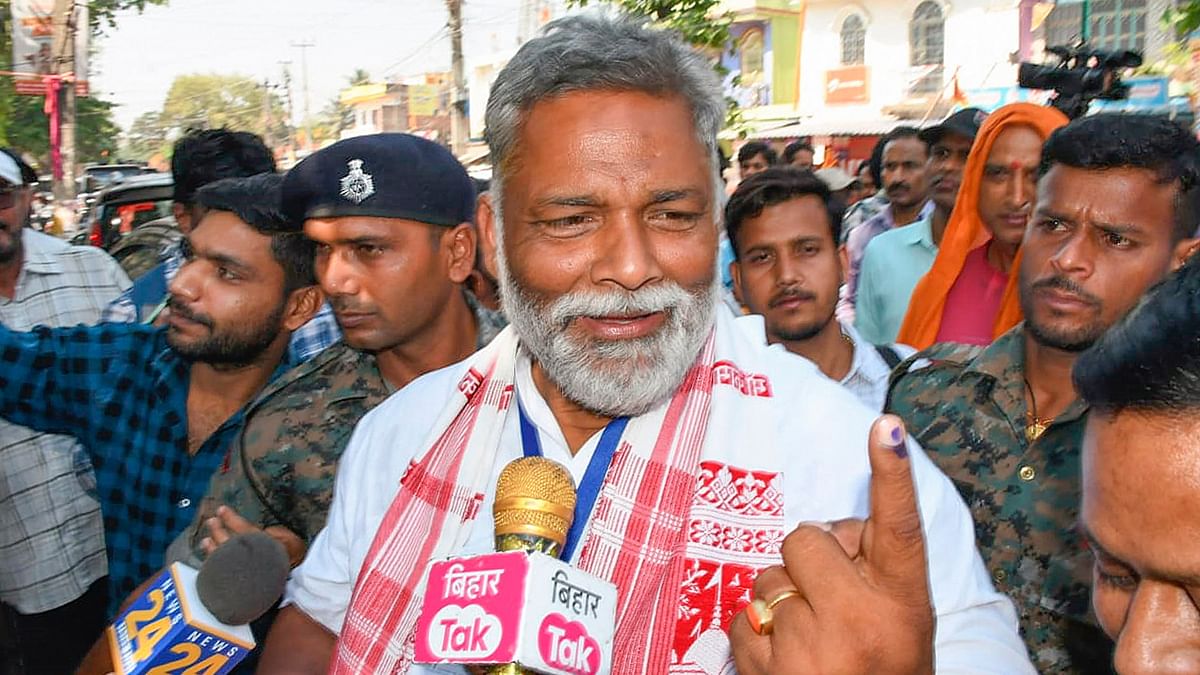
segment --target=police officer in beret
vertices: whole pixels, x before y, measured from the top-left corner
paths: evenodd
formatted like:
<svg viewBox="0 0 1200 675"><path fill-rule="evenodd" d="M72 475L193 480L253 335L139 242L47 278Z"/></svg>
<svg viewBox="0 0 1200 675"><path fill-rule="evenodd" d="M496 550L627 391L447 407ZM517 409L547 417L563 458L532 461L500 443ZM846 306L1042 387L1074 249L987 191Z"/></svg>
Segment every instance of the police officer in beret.
<svg viewBox="0 0 1200 675"><path fill-rule="evenodd" d="M283 187L284 208L317 244L316 275L343 331L344 340L278 379L247 409L243 434L233 443L225 467L215 475L195 521L172 545L167 559L197 562L233 535L261 528L285 542L294 565L300 562L311 539L322 529L331 503L336 465L359 419L389 395L422 374L458 362L491 340L506 324L502 316L481 306L463 286L476 261L476 233L472 224L475 199L474 186L460 163L442 146L409 134L379 134L343 140L304 159L286 175Z"/></svg>

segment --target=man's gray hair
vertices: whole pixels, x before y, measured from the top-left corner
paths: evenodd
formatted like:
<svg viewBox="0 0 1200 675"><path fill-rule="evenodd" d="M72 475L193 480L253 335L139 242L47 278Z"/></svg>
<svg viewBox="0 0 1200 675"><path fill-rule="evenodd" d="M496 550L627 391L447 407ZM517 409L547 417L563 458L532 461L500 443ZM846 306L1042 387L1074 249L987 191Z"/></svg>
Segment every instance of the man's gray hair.
<svg viewBox="0 0 1200 675"><path fill-rule="evenodd" d="M500 73L491 90L485 117L487 138L493 169L493 199L499 204L499 186L517 150L517 140L527 112L540 101L573 92L585 91L642 92L658 96L677 96L688 104L699 141L705 148L714 172L719 175L717 135L725 120L726 107L720 83L711 63L673 34L648 27L644 20L618 15L590 12L564 17L548 24L541 36L525 43Z"/></svg>

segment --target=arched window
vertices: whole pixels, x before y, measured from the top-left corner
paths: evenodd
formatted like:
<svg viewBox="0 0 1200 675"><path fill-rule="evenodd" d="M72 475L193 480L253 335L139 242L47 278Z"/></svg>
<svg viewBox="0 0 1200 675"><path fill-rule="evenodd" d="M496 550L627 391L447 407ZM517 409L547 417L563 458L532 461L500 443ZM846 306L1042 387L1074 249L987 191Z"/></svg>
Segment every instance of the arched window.
<svg viewBox="0 0 1200 675"><path fill-rule="evenodd" d="M842 23L840 32L841 48L841 65L862 65L865 61L865 28L862 18L856 14L850 14Z"/></svg>
<svg viewBox="0 0 1200 675"><path fill-rule="evenodd" d="M746 31L739 42L741 81L742 86L750 86L760 83L764 78L764 38L762 30L755 28Z"/></svg>
<svg viewBox="0 0 1200 675"><path fill-rule="evenodd" d="M913 67L931 67L929 72L916 81L912 89L912 93L930 93L939 91L943 85L944 61L944 19L941 7L936 2L926 1L917 6L910 23L910 62Z"/></svg>

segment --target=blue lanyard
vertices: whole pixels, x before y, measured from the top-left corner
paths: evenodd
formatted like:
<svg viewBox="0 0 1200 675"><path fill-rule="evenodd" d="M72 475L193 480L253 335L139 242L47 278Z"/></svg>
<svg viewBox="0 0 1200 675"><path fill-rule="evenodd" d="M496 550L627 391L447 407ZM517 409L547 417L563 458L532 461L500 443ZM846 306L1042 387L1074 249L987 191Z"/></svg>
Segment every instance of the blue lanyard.
<svg viewBox="0 0 1200 675"><path fill-rule="evenodd" d="M603 431L600 440L577 488L577 497L573 519L562 551L561 560L570 561L588 522L617 446L629 419L625 417L618 417L609 422ZM537 430L524 411L518 398L518 408L524 457L543 456L539 435Z"/></svg>

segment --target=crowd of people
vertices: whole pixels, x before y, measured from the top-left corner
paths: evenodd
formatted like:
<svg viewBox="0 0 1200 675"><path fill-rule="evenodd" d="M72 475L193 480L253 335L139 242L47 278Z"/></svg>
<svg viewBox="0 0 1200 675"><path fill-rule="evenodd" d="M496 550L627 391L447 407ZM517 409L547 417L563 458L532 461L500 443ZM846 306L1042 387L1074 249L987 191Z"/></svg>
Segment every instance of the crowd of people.
<svg viewBox="0 0 1200 675"><path fill-rule="evenodd" d="M282 602L252 625L261 646L240 670L267 673L441 673L414 662L414 632L431 560L492 550L496 478L509 461L534 454L556 461L597 495L566 561L618 588L612 673L1083 673L1200 672L1200 520L1199 452L1191 442L1200 403L1200 141L1174 122L1152 116L1099 114L1070 121L1052 108L1016 103L988 113L968 107L925 129L897 126L856 173L815 166L812 146L745 143L737 157L742 179L727 198L717 139L726 112L710 62L671 35L626 18L589 13L560 19L522 47L495 80L485 116L494 177L482 192L446 148L413 135L381 134L338 141L281 174L260 138L240 131L193 130L174 145L175 223L184 238L134 283L101 249L71 246L28 228L34 173L16 153L0 153L0 652L11 673L106 673L115 670L102 629L167 564L197 565L236 535L262 530L282 544L294 566Z"/></svg>

